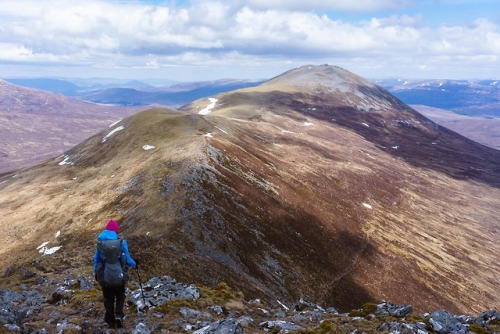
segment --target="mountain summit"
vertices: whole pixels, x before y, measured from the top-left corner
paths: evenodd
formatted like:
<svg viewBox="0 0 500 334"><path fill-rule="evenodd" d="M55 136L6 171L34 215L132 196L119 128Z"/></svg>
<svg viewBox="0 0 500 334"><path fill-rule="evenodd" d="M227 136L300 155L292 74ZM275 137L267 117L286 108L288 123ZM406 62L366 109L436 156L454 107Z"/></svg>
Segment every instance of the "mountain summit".
<svg viewBox="0 0 500 334"><path fill-rule="evenodd" d="M224 281L238 288L249 298L263 298L272 303L293 301L303 297L347 310L369 301L389 300L396 303L410 303L420 310L443 308L465 312L475 312L499 306L497 295L500 243L498 237L500 198L500 152L480 145L434 124L378 86L341 68L327 65L302 67L288 72L256 87L238 90L195 101L179 110L150 109L126 118L55 159L15 174L0 177L0 212L3 218L0 226L1 262L3 267L34 259L64 268L72 267L88 274L97 234L109 218L117 219L133 253L150 276L167 274L183 281L210 284ZM39 254L41 244L47 249L61 248L46 256Z"/></svg>

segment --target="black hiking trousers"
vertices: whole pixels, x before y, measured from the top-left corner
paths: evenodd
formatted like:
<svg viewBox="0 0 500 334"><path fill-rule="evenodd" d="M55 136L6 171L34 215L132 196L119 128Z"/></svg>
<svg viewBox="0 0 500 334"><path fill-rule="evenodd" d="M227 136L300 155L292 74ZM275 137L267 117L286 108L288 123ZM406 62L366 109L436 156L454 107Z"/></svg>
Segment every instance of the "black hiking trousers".
<svg viewBox="0 0 500 334"><path fill-rule="evenodd" d="M111 287L102 287L103 295L104 299L105 313L105 322L112 327L114 327L116 318L123 319L124 315L123 310L125 299L125 286Z"/></svg>

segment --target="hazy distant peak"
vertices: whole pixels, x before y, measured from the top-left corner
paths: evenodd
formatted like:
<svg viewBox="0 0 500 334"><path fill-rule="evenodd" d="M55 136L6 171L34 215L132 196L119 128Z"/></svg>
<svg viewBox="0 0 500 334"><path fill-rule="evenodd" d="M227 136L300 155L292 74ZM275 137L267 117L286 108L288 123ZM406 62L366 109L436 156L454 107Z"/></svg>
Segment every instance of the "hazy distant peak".
<svg viewBox="0 0 500 334"><path fill-rule="evenodd" d="M374 87L375 84L338 66L326 65L312 66L314 65L309 65L288 71L264 83L261 87L280 87L295 90L318 92L320 91L329 92L346 92L355 90L360 86Z"/></svg>

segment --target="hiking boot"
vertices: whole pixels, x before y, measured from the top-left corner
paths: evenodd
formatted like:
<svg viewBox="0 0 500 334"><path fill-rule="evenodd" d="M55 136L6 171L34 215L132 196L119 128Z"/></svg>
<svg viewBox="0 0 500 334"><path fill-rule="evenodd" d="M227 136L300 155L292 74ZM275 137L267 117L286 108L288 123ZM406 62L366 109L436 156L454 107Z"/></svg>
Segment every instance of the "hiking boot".
<svg viewBox="0 0 500 334"><path fill-rule="evenodd" d="M115 321L116 327L117 328L122 328L123 326L123 318L119 317L116 317Z"/></svg>
<svg viewBox="0 0 500 334"><path fill-rule="evenodd" d="M106 322L107 327L111 329L115 329L116 327L116 326L115 322Z"/></svg>

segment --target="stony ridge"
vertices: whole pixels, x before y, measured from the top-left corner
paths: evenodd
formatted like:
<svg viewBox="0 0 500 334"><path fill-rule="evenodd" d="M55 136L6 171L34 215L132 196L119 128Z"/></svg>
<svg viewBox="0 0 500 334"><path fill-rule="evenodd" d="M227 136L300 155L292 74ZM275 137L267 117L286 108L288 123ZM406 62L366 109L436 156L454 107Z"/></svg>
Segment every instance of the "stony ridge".
<svg viewBox="0 0 500 334"><path fill-rule="evenodd" d="M234 290L224 283L209 287L181 283L168 276L151 277L144 285L133 280L128 286L125 328L116 329L116 333L132 333L137 334L160 333L226 334L261 333L338 333L377 332L426 334L431 333L445 334L450 333L500 333L500 313L493 310L487 310L476 316L451 314L444 309L429 313L414 315L411 305L396 305L389 302L368 303L347 313L340 313L333 307L321 306L302 298L291 306L278 301L279 308L272 308L260 299L246 300L242 293ZM67 272L56 280L38 272L43 269L36 263L38 269L31 270L27 266L11 267L4 273L3 279L19 279L23 282L15 289L0 290L0 332L33 334L58 333L113 333L103 322L103 309L100 288L93 279Z"/></svg>

